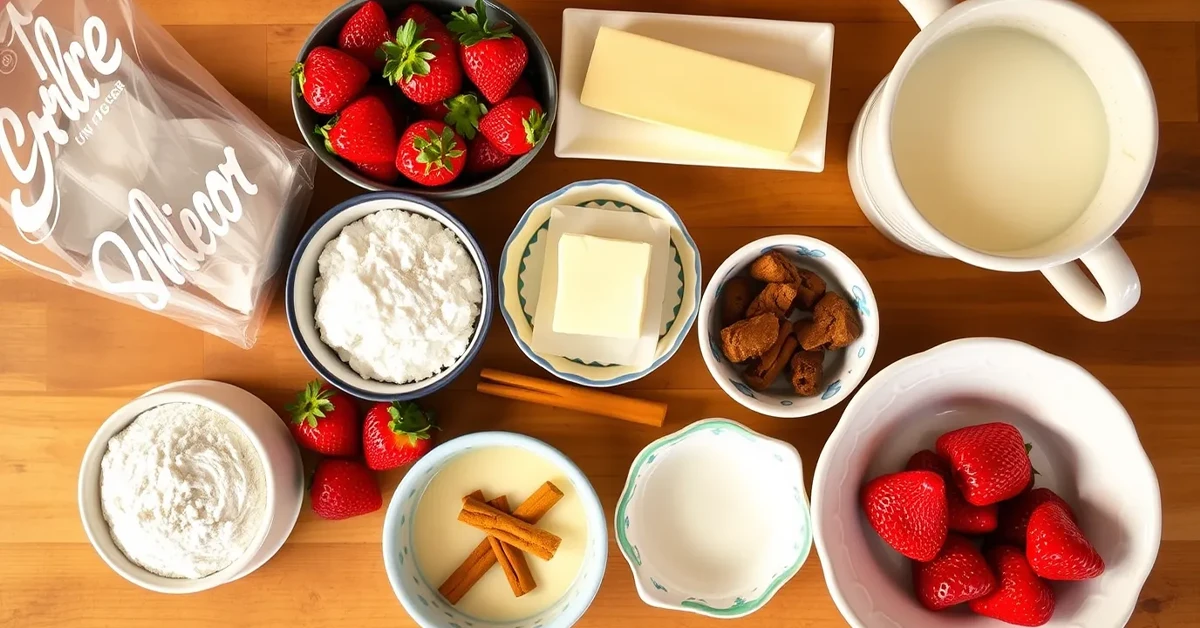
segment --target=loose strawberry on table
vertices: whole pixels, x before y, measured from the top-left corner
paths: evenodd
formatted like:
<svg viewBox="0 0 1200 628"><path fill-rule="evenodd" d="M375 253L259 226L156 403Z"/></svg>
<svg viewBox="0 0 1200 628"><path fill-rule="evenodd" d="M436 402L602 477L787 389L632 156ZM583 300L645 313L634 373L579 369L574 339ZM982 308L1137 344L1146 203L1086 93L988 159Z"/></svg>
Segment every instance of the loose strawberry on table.
<svg viewBox="0 0 1200 628"><path fill-rule="evenodd" d="M981 551L970 541L956 534L949 534L942 550L935 559L927 563L913 562L913 586L919 602L928 609L936 611L982 597L991 593L996 587L996 580Z"/></svg>
<svg viewBox="0 0 1200 628"><path fill-rule="evenodd" d="M969 534L983 534L991 532L997 528L999 506L995 504L984 506L975 506L966 501L961 492L953 482L953 475L948 461L931 450L923 450L913 455L905 466L906 470L923 470L935 472L945 480L946 484L948 519L948 530Z"/></svg>
<svg viewBox="0 0 1200 628"><path fill-rule="evenodd" d="M473 140L468 141L468 152L465 171L469 173L486 173L493 172L502 168L512 161L513 157L495 147L484 136L480 135Z"/></svg>
<svg viewBox="0 0 1200 628"><path fill-rule="evenodd" d="M303 62L294 66L290 73L297 79L300 93L308 105L317 113L325 115L333 115L358 95L364 88L369 78L369 69L360 61L338 49L326 46L320 46L313 49Z"/></svg>
<svg viewBox="0 0 1200 628"><path fill-rule="evenodd" d="M382 496L374 473L359 461L327 458L319 462L313 477L310 492L311 506L315 513L325 519L339 520L374 512L382 507Z"/></svg>
<svg viewBox="0 0 1200 628"><path fill-rule="evenodd" d="M381 49L382 44L391 40L392 35L387 16L382 6L373 0L368 0L344 24L339 34L338 47L363 63L372 70L377 71L383 69L384 61Z"/></svg>
<svg viewBox="0 0 1200 628"><path fill-rule="evenodd" d="M397 130L387 105L378 95L366 94L353 101L325 125L316 128L316 133L324 138L326 150L330 153L354 163L365 164L375 164L392 162L398 146Z"/></svg>
<svg viewBox="0 0 1200 628"><path fill-rule="evenodd" d="M423 120L410 125L400 138L395 164L400 173L414 182L428 186L444 185L456 179L464 170L467 159L467 149L465 141L443 122Z"/></svg>
<svg viewBox="0 0 1200 628"><path fill-rule="evenodd" d="M1105 568L1104 561L1075 522L1071 513L1061 504L1054 501L1047 501L1037 506L1028 520L1026 543L1026 556L1034 572L1044 579L1073 581L1090 579L1101 575Z"/></svg>
<svg viewBox="0 0 1200 628"><path fill-rule="evenodd" d="M528 59L527 47L521 38L514 36L511 25L503 22L493 22L487 18L487 9L483 0L476 0L474 13L465 8L453 13L447 27L459 40L463 68L467 76L478 88L488 102L498 103L506 97L525 69Z"/></svg>
<svg viewBox="0 0 1200 628"><path fill-rule="evenodd" d="M860 497L864 512L873 529L894 549L906 557L923 562L933 560L941 550L947 536L947 509L945 483L940 475L927 471L905 471L877 477L863 486Z"/></svg>
<svg viewBox="0 0 1200 628"><path fill-rule="evenodd" d="M415 462L432 448L432 429L436 429L431 413L426 412L414 401L375 404L368 412L363 429L363 443L366 460L369 467L376 470L387 470Z"/></svg>
<svg viewBox="0 0 1200 628"><path fill-rule="evenodd" d="M955 482L968 502L977 506L993 504L1018 496L1029 484L1032 477L1032 468L1025 443L1020 432L1011 424L997 422L967 427L949 432L938 438L936 442L936 452L949 460L953 471Z"/></svg>
<svg viewBox="0 0 1200 628"><path fill-rule="evenodd" d="M456 95L462 90L462 71L457 58L457 43L446 30L423 27L416 20L410 19L397 31L395 39L384 43L382 49L386 60L383 71L384 77L391 83L397 85L409 99L418 104L433 104Z"/></svg>
<svg viewBox="0 0 1200 628"><path fill-rule="evenodd" d="M1034 627L1044 625L1050 620L1055 608L1054 594L1050 586L1036 575L1020 549L1009 546L996 546L985 551L985 556L997 577L997 588L990 594L967 603L975 613L1017 625Z"/></svg>
<svg viewBox="0 0 1200 628"><path fill-rule="evenodd" d="M515 156L527 153L544 137L547 131L542 108L534 99L526 97L511 97L494 106L480 121L480 131L495 146L505 153Z"/></svg>
<svg viewBox="0 0 1200 628"><path fill-rule="evenodd" d="M285 407L290 417L288 424L289 429L300 446L326 455L337 456L357 456L361 442L359 432L361 426L355 402L350 398L315 379L307 384L306 388L297 394L294 402Z"/></svg>

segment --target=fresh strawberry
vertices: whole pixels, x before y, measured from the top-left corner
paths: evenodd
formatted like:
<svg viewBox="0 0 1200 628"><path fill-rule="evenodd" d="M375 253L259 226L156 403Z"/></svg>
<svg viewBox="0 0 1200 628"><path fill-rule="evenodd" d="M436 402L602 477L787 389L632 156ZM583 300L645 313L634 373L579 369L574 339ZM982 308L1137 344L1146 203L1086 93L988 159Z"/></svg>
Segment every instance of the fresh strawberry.
<svg viewBox="0 0 1200 628"><path fill-rule="evenodd" d="M946 482L948 525L949 530L969 534L984 534L995 530L998 524L999 505L975 506L966 501L961 492L953 483L953 475L948 461L929 450L922 450L912 456L906 466L906 470L926 470L939 474Z"/></svg>
<svg viewBox="0 0 1200 628"><path fill-rule="evenodd" d="M410 19L397 31L395 40L386 42L382 46L386 62L382 73L389 82L397 85L408 98L419 105L433 104L458 94L462 86L462 71L457 58L457 44L447 31L423 28L414 20Z"/></svg>
<svg viewBox="0 0 1200 628"><path fill-rule="evenodd" d="M401 174L415 182L428 186L444 185L454 180L463 172L467 158L467 147L465 141L444 123L434 121L422 120L410 125L400 138L398 150L395 159L395 165Z"/></svg>
<svg viewBox="0 0 1200 628"><path fill-rule="evenodd" d="M393 121L395 127L398 131L406 126L405 122L407 117L402 104L403 98L402 94L398 94L396 90L380 85L368 85L362 92L363 96L371 95L380 99L385 105Z"/></svg>
<svg viewBox="0 0 1200 628"><path fill-rule="evenodd" d="M346 53L335 48L324 46L320 46L313 49L306 58L305 62L296 64L290 72L297 79L300 93L308 104L317 114L332 115L339 111L362 91L368 80L370 72L363 63Z"/></svg>
<svg viewBox="0 0 1200 628"><path fill-rule="evenodd" d="M1017 625L1034 627L1044 625L1050 620L1055 608L1054 594L1050 586L1035 574L1021 549L1003 545L988 549L984 554L997 577L997 587L991 594L969 602L969 606L975 613Z"/></svg>
<svg viewBox="0 0 1200 628"><path fill-rule="evenodd" d="M367 413L364 425L363 442L366 461L370 469L387 470L415 462L432 448L431 429L436 428L431 414L412 401L375 404Z"/></svg>
<svg viewBox="0 0 1200 628"><path fill-rule="evenodd" d="M465 170L469 173L486 173L498 170L510 163L513 157L501 151L491 144L486 138L481 135L473 140L468 141L468 152Z"/></svg>
<svg viewBox="0 0 1200 628"><path fill-rule="evenodd" d="M961 489L966 500L973 505L982 506L993 504L1015 497L1023 491L1029 483L1032 476L1032 468L1025 444L1019 431L1010 424L997 422L967 427L947 433L936 439L936 451L949 460L953 471L955 484Z"/></svg>
<svg viewBox="0 0 1200 628"><path fill-rule="evenodd" d="M536 95L530 82L525 77L520 77L509 92L508 96L513 97L522 96L534 99L536 100Z"/></svg>
<svg viewBox="0 0 1200 628"><path fill-rule="evenodd" d="M1028 521L1034 510L1043 503L1051 502L1058 503L1066 511L1074 522L1075 516L1069 505L1060 497L1048 488L1037 488L1022 494L1011 500L1004 502L1000 505L999 522L996 535L1001 542L1019 547L1025 547Z"/></svg>
<svg viewBox="0 0 1200 628"><path fill-rule="evenodd" d="M1058 503L1050 501L1036 507L1029 519L1027 530L1026 554L1033 571L1043 578L1051 580L1084 580L1096 577L1103 573L1105 567L1103 559L1084 535L1068 510Z"/></svg>
<svg viewBox="0 0 1200 628"><path fill-rule="evenodd" d="M506 97L525 69L528 59L527 47L523 40L513 34L511 24L488 21L485 0L476 0L474 13L465 8L453 13L447 27L459 40L463 68L467 76L479 89L488 102L498 103Z"/></svg>
<svg viewBox="0 0 1200 628"><path fill-rule="evenodd" d="M861 493L861 503L867 518L873 528L893 549L914 560L925 562L935 558L944 544L947 534L947 510L944 480L936 473L925 471L904 471L875 478L864 486Z"/></svg>
<svg viewBox="0 0 1200 628"><path fill-rule="evenodd" d="M927 563L913 562L913 580L914 590L920 603L930 610L937 611L990 594L996 586L996 581L982 553L974 544L962 536L950 534L937 558Z"/></svg>
<svg viewBox="0 0 1200 628"><path fill-rule="evenodd" d="M374 473L359 461L327 458L320 461L313 475L310 496L312 508L317 515L326 519L336 520L349 518L373 512L382 507L382 496Z"/></svg>
<svg viewBox="0 0 1200 628"><path fill-rule="evenodd" d="M368 0L344 24L339 34L337 47L364 63L370 70L377 71L383 69L384 61L380 49L383 43L391 40L391 32L387 16L382 6L374 0Z"/></svg>
<svg viewBox="0 0 1200 628"><path fill-rule="evenodd" d="M426 31L440 31L449 33L442 21L438 18L423 5L419 3L411 3L404 8L401 12L390 21L390 29L393 33L401 28L410 20L414 21Z"/></svg>
<svg viewBox="0 0 1200 628"><path fill-rule="evenodd" d="M449 112L446 101L438 101L437 103L422 105L418 106L419 115L420 119L439 121L444 121Z"/></svg>
<svg viewBox="0 0 1200 628"><path fill-rule="evenodd" d="M369 93L353 101L325 125L316 128L316 133L324 138L326 151L354 163L376 164L389 162L395 156L398 144L397 132L392 117L384 100Z"/></svg>
<svg viewBox="0 0 1200 628"><path fill-rule="evenodd" d="M316 380L307 383L306 388L297 394L294 402L285 407L291 417L288 426L295 440L303 447L326 455L337 456L355 456L359 451L360 440L359 436L360 422L355 402L349 397Z"/></svg>
<svg viewBox="0 0 1200 628"><path fill-rule="evenodd" d="M394 183L399 176L399 173L393 161L389 161L381 163L357 163L352 165L361 173L375 181L382 183Z"/></svg>
<svg viewBox="0 0 1200 628"><path fill-rule="evenodd" d="M514 97L503 101L492 108L480 122L479 128L492 144L504 152L515 156L527 153L544 137L547 131L545 120L541 106L533 99L525 97Z"/></svg>

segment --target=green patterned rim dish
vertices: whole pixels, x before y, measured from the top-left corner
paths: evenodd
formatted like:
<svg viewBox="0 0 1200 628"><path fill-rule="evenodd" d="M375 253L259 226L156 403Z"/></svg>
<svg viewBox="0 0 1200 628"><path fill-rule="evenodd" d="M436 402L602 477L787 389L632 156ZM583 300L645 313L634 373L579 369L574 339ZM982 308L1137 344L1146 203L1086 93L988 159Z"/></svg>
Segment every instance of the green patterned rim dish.
<svg viewBox="0 0 1200 628"><path fill-rule="evenodd" d="M812 547L812 528L800 456L794 447L780 440L765 437L727 418L702 420L650 444L635 459L617 507L614 524L618 546L632 570L639 595L648 605L666 609L687 611L718 618L738 618L759 610L801 569Z"/></svg>
<svg viewBox="0 0 1200 628"><path fill-rule="evenodd" d="M593 180L571 184L543 198L532 205L518 223L509 239L502 256L499 274L501 311L519 347L533 361L560 378L582 385L600 387L614 386L643 377L669 359L679 347L696 319L700 298L700 258L696 247L678 215L661 200L626 182L611 180ZM668 275L662 298L664 306L660 322L659 339L653 361L649 366L606 365L593 362L587 363L569 356L542 355L534 352L530 346L543 266L551 209L556 206L575 206L617 211L642 213L666 221L671 227Z"/></svg>

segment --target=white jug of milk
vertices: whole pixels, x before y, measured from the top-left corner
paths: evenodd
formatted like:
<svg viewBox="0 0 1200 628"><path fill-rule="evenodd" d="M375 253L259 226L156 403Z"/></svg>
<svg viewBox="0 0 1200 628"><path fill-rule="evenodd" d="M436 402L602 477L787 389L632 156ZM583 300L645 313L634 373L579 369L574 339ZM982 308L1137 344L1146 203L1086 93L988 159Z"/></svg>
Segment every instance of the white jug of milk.
<svg viewBox="0 0 1200 628"><path fill-rule="evenodd" d="M968 0L955 6L951 0L901 0L924 30L908 46L892 71L870 97L855 126L849 150L849 173L856 198L871 222L890 238L918 252L957 259L977 266L1004 271L1040 271L1076 310L1092 320L1109 321L1129 311L1141 296L1138 275L1113 235L1133 211L1148 183L1157 150L1158 131L1155 101L1146 73L1127 43L1108 24L1085 8L1065 0ZM1083 263L1095 279L1094 285L1075 263Z"/></svg>

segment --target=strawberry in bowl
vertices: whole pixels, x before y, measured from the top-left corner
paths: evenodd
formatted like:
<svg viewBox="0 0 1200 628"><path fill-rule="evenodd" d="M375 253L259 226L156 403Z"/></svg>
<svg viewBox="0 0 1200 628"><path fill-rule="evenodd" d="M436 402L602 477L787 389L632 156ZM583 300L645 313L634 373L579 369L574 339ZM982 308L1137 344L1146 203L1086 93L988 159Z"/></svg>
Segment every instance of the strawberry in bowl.
<svg viewBox="0 0 1200 628"><path fill-rule="evenodd" d="M557 82L552 60L538 36L524 20L503 5L487 0L371 0L349 3L333 11L310 35L301 49L294 72L293 111L304 138L325 164L349 181L369 190L415 193L432 199L462 198L489 190L512 178L534 159L552 129L557 105ZM447 124L458 138L454 147L443 146L441 131L432 141L422 132L422 149L400 140L407 129L426 122ZM389 120L398 142L390 160L377 159ZM385 121L374 99L385 101L389 114ZM364 123L363 109L370 108L370 120ZM372 96L369 108L360 101Z"/></svg>

